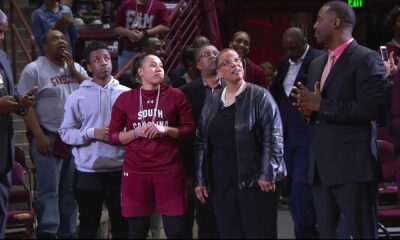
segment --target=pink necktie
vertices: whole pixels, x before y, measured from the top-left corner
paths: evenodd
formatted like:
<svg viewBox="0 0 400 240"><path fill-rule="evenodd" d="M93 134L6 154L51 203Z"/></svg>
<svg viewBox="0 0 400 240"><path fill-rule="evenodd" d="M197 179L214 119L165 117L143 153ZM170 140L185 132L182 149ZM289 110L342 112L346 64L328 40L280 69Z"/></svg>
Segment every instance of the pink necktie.
<svg viewBox="0 0 400 240"><path fill-rule="evenodd" d="M328 58L328 60L324 68L321 78L320 85L320 89L322 90L324 84L330 71L334 64L334 60L335 56L333 51L332 51Z"/></svg>

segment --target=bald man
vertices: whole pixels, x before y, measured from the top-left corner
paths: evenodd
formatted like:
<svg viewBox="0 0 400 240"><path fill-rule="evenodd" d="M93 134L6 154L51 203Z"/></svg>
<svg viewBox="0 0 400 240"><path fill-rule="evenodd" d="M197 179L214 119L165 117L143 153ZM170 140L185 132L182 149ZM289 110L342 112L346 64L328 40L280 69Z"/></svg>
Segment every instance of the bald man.
<svg viewBox="0 0 400 240"><path fill-rule="evenodd" d="M312 188L308 181L308 167L310 136L309 135L309 126L306 124L297 108L292 105L293 98L290 95L293 89L295 82L301 82L306 86L309 64L313 59L322 54L322 52L309 46L302 30L294 27L285 31L283 38L283 46L286 51L287 55L281 58L278 65L278 72L276 77L271 86L270 90L275 99L279 107L285 134L284 136L285 146L284 157L288 172L287 178L288 194L288 201L289 207L294 224L294 228L296 238L317 238L316 222L315 211L312 196Z"/></svg>

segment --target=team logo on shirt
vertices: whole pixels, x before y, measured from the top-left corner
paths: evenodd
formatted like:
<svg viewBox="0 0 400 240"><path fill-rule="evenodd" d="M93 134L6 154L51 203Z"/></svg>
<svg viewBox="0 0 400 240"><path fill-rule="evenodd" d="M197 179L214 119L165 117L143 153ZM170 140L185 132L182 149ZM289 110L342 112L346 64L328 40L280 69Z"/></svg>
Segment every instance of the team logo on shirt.
<svg viewBox="0 0 400 240"><path fill-rule="evenodd" d="M161 120L155 121L154 122L155 124L164 126L168 126L168 121L164 121L163 119L164 113L163 115L163 110L157 109L146 109L142 111L139 111L137 115L138 121L133 123L133 127L134 129L141 126L151 123L154 115L155 115L155 119L157 118Z"/></svg>
<svg viewBox="0 0 400 240"><path fill-rule="evenodd" d="M131 29L147 29L152 28L153 24L154 15L150 15L147 13L146 12L143 16L143 13L134 11L135 10L127 10L126 15L126 28Z"/></svg>
<svg viewBox="0 0 400 240"><path fill-rule="evenodd" d="M53 86L55 86L63 84L67 84L78 83L76 79L71 76L72 75L66 74L68 75L61 75L53 77L49 80L52 82Z"/></svg>

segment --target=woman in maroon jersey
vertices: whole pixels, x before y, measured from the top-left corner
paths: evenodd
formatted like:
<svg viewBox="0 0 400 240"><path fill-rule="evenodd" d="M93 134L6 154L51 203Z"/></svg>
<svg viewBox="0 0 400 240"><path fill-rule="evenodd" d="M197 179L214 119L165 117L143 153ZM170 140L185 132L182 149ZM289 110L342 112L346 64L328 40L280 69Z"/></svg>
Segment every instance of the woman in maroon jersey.
<svg viewBox="0 0 400 240"><path fill-rule="evenodd" d="M162 215L165 232L168 238L181 238L184 224L184 216L186 209L186 196L183 169L179 159L178 148L180 139L190 137L194 134L194 125L190 105L184 94L178 89L171 88L163 83L164 72L161 60L155 55L148 54L138 57L135 61L132 70L140 81L141 85L120 95L113 106L111 120L109 128L109 142L117 145L121 144L126 145L121 186L121 193L122 215L128 218L129 224L129 238L145 238L149 229L149 217L155 208L158 213Z"/></svg>

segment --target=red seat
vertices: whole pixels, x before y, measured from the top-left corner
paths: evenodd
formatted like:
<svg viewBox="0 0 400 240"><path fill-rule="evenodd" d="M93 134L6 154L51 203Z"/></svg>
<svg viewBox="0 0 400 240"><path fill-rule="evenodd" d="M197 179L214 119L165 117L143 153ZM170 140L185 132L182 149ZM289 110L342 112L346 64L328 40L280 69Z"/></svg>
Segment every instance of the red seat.
<svg viewBox="0 0 400 240"><path fill-rule="evenodd" d="M389 142L381 140L378 140L378 144L379 154L382 165L384 183L380 186L379 193L379 207L382 208L382 204L390 204L389 208L384 209L378 209L378 216L379 226L383 231L387 237L390 237L390 234L398 233L400 232L390 231L390 232L386 229L389 227L400 227L400 199L399 195L400 183L400 159L395 156L393 144ZM390 185L386 184L390 182Z"/></svg>
<svg viewBox="0 0 400 240"><path fill-rule="evenodd" d="M378 148L380 160L382 165L383 177L383 182L379 188L379 196L378 200L381 205L388 204L396 204L398 200L397 197L397 190L398 190L396 182L397 180L397 169L398 161L396 158L394 151L394 146L392 143L382 140L378 140Z"/></svg>
<svg viewBox="0 0 400 240"><path fill-rule="evenodd" d="M25 184L25 176L26 172L19 162L21 159L16 160L13 164L12 177L12 186L9 199L9 209L7 215L6 238L34 238L35 232L36 217L33 210L32 201L31 188ZM15 158L22 157L25 159L25 155L23 151L18 153L20 154Z"/></svg>

